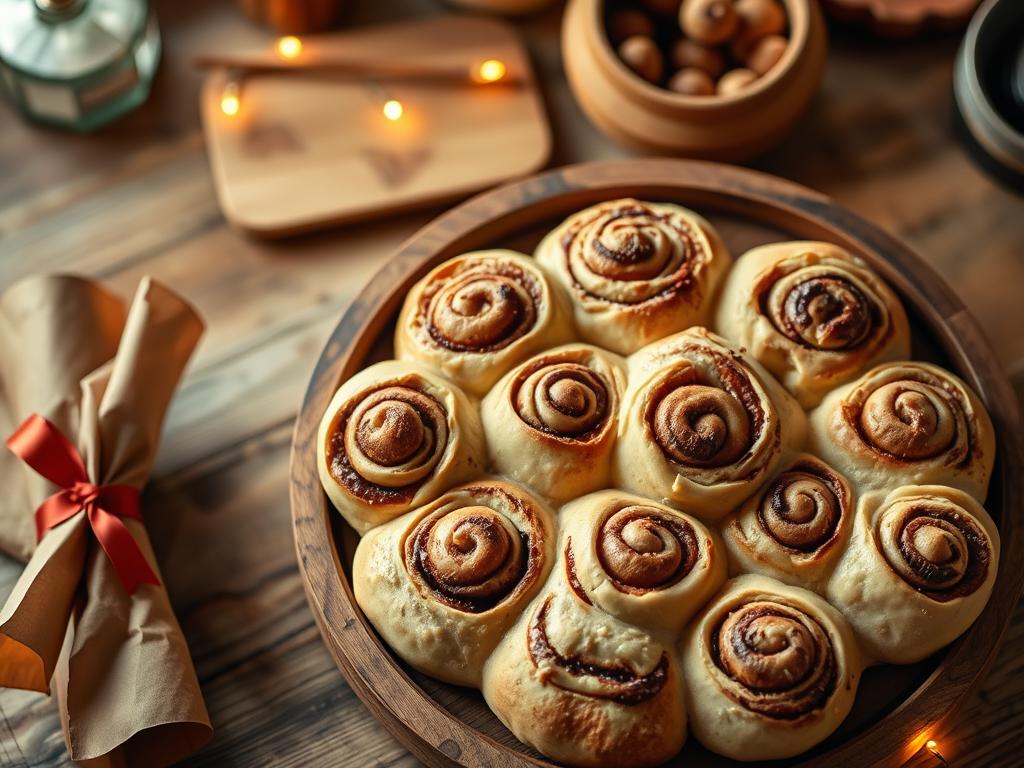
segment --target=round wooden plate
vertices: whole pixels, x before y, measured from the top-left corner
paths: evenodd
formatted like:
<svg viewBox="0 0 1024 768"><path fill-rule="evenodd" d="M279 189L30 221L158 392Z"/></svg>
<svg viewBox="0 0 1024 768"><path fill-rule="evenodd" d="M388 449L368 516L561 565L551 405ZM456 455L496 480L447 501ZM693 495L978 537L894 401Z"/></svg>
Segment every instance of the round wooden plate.
<svg viewBox="0 0 1024 768"><path fill-rule="evenodd" d="M914 357L937 360L957 371L980 393L994 420L998 442L998 461L987 504L1001 531L1002 555L993 596L979 619L958 641L919 665L875 667L865 673L853 712L835 734L811 752L783 765L899 765L922 747L986 671L1024 584L1022 523L1024 453L1017 402L1011 386L979 328L949 287L905 245L819 194L789 182L741 168L701 162L653 159L579 165L556 170L485 193L447 212L413 236L367 286L336 327L317 364L295 427L291 470L291 499L296 549L309 602L325 642L352 688L384 725L417 757L431 766L546 766L552 763L516 740L489 710L478 692L443 684L409 669L388 650L355 603L350 582L351 560L357 537L331 506L318 481L315 444L318 422L338 384L370 362L390 356L393 321L410 286L434 265L459 253L485 247L506 246L530 252L543 234L569 214L592 203L624 196L678 202L708 215L736 256L756 244L783 239L828 239L864 256L902 295L915 328ZM671 765L724 766L735 764L705 751L691 738Z"/></svg>

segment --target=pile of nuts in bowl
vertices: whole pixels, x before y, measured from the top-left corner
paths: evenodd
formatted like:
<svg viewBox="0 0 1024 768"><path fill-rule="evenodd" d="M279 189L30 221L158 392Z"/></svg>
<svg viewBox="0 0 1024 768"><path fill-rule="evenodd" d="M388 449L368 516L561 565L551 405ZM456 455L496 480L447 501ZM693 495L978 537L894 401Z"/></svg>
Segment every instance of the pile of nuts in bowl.
<svg viewBox="0 0 1024 768"><path fill-rule="evenodd" d="M786 35L788 24L786 11L780 0L640 0L639 5L619 3L610 6L607 21L609 40L626 66L644 80L677 93L692 96L728 96L742 91L771 70L782 58L789 43Z"/></svg>

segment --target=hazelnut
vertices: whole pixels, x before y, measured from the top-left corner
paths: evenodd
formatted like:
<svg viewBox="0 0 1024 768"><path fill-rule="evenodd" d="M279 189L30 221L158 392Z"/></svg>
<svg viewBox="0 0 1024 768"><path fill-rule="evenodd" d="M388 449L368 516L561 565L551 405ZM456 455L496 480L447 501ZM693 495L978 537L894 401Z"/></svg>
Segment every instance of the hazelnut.
<svg viewBox="0 0 1024 768"><path fill-rule="evenodd" d="M623 9L615 12L609 17L608 28L609 36L613 43L617 44L632 36L638 36L652 37L654 33L654 26L650 18L639 10L631 9Z"/></svg>
<svg viewBox="0 0 1024 768"><path fill-rule="evenodd" d="M718 80L717 87L717 93L722 96L726 96L734 94L746 88L755 81L758 77L756 73L749 69L743 68L738 68L730 71L725 74Z"/></svg>
<svg viewBox="0 0 1024 768"><path fill-rule="evenodd" d="M725 42L736 32L739 22L739 18L734 7L732 0L684 0L679 12L679 22L682 30L693 41L707 45L715 45Z"/></svg>
<svg viewBox="0 0 1024 768"><path fill-rule="evenodd" d="M726 63L723 54L717 49L703 46L686 38L679 38L673 45L671 52L671 60L674 67L678 69L696 68L705 72L713 79L717 79L725 70Z"/></svg>
<svg viewBox="0 0 1024 768"><path fill-rule="evenodd" d="M626 65L638 75L649 82L656 83L661 79L664 67L661 53L656 44L650 37L642 36L632 36L623 41L619 47L618 52L620 57Z"/></svg>
<svg viewBox="0 0 1024 768"><path fill-rule="evenodd" d="M751 50L745 62L748 68L759 75L764 75L775 66L782 57L788 46L788 39L779 35L769 35L758 41Z"/></svg>
<svg viewBox="0 0 1024 768"><path fill-rule="evenodd" d="M668 88L673 91L682 94L698 96L707 96L715 94L715 83L708 73L698 68L684 68L675 73L668 82Z"/></svg>
<svg viewBox="0 0 1024 768"><path fill-rule="evenodd" d="M645 9L654 14L668 16L674 16L678 14L681 0L640 0Z"/></svg>
<svg viewBox="0 0 1024 768"><path fill-rule="evenodd" d="M786 13L782 5L776 0L736 0L734 10L739 19L738 30L730 45L733 55L742 60L746 59L756 42L769 35L779 35L785 31L787 20Z"/></svg>

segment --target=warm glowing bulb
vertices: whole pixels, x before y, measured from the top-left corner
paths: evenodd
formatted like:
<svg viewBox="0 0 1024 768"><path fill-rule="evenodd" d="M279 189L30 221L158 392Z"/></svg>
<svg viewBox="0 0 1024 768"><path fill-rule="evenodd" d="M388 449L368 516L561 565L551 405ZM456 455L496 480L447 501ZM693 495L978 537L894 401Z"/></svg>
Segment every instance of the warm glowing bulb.
<svg viewBox="0 0 1024 768"><path fill-rule="evenodd" d="M478 75L481 82L489 83L499 81L505 76L507 69L504 62L496 59L492 59L482 62L479 66Z"/></svg>
<svg viewBox="0 0 1024 768"><path fill-rule="evenodd" d="M221 109L224 114L228 116L235 116L239 112L240 106L239 98L233 95L223 95L221 102Z"/></svg>
<svg viewBox="0 0 1024 768"><path fill-rule="evenodd" d="M383 113L386 119L393 121L397 121L402 117L404 109L400 101L393 99L388 99L383 106Z"/></svg>
<svg viewBox="0 0 1024 768"><path fill-rule="evenodd" d="M280 38L277 42L276 47L280 56L286 59L294 59L301 53L303 45L300 39L294 36L286 36Z"/></svg>
<svg viewBox="0 0 1024 768"><path fill-rule="evenodd" d="M237 82L231 81L226 84L221 98L220 107L223 114L230 117L237 115L240 109L239 89Z"/></svg>
<svg viewBox="0 0 1024 768"><path fill-rule="evenodd" d="M926 748L930 751L934 751L937 749L938 745L936 741L930 739L925 744Z"/></svg>

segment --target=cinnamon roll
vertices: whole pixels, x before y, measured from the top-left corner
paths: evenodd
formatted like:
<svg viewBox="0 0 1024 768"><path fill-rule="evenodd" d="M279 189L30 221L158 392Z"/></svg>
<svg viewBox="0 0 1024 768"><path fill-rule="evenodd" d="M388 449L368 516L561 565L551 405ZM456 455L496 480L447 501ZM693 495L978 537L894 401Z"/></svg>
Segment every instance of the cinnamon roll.
<svg viewBox="0 0 1024 768"><path fill-rule="evenodd" d="M938 483L963 489L980 501L985 498L994 462L995 442L991 420L977 396L961 379L937 366L919 362L904 362L879 365L856 381L831 393L810 416L812 449L849 478L858 488L887 490L898 485Z"/></svg>
<svg viewBox="0 0 1024 768"><path fill-rule="evenodd" d="M581 600L567 588L560 563L556 565L548 583L485 663L482 692L489 706L515 736L557 762L577 766L652 766L662 764L681 748L687 734L681 677L674 649L642 629L627 624Z"/></svg>
<svg viewBox="0 0 1024 768"><path fill-rule="evenodd" d="M358 372L338 389L320 422L317 443L318 466L321 482L332 503L359 534L406 512L482 470L483 437L478 412L459 388L416 363L388 360Z"/></svg>
<svg viewBox="0 0 1024 768"><path fill-rule="evenodd" d="M568 584L579 599L623 620L652 632L676 637L682 627L724 581L726 573L725 553L717 536L694 518L655 502L618 491L606 490L588 495L569 503L560 510L560 547Z"/></svg>
<svg viewBox="0 0 1024 768"><path fill-rule="evenodd" d="M545 237L535 253L538 261L551 270L572 297L577 327L583 340L626 355L654 340L708 319L716 290L732 258L711 224L695 213L679 206L624 199L594 205L572 216Z"/></svg>
<svg viewBox="0 0 1024 768"><path fill-rule="evenodd" d="M552 284L547 274L533 259L509 250L490 250L468 253L449 260L435 268L410 291L403 306L395 331L395 353L398 358L417 360L439 370L470 394L482 396L509 368L543 349L572 340L573 335L568 301L559 287Z"/></svg>
<svg viewBox="0 0 1024 768"><path fill-rule="evenodd" d="M721 520L772 473L783 453L803 443L806 417L791 396L761 367L703 328L693 328L643 348L628 359L629 385L623 400L618 438L613 459L613 478L619 487L677 506L706 520Z"/></svg>
<svg viewBox="0 0 1024 768"><path fill-rule="evenodd" d="M486 478L454 489L426 505L367 533L358 545L353 561L353 589L357 603L390 647L410 665L438 679L461 685L480 686L482 664L543 583L555 559L555 531L552 512L544 503L514 484Z"/></svg>
<svg viewBox="0 0 1024 768"><path fill-rule="evenodd" d="M784 758L799 754L823 740L836 729L852 708L861 671L861 661L854 636L842 615L826 601L811 592L758 575L745 575L729 581L687 630L681 647L686 687L686 703L694 736L708 749L725 756L746 761L759 761Z"/></svg>
<svg viewBox="0 0 1024 768"><path fill-rule="evenodd" d="M859 503L852 539L828 583L827 598L847 616L867 654L882 662L911 663L923 659L961 635L976 619L989 599L998 568L999 536L995 524L981 505L966 492L943 486L903 486L886 495L871 494Z"/></svg>
<svg viewBox="0 0 1024 768"><path fill-rule="evenodd" d="M615 437L619 402L625 386L625 363L616 355L584 344L572 344L537 355L508 373L484 398L481 411L482 421L492 463L496 470L530 486L548 499L558 503L606 486L609 478L611 452Z"/></svg>
<svg viewBox="0 0 1024 768"><path fill-rule="evenodd" d="M717 331L743 347L779 379L806 409L816 406L827 391L854 378L869 366L888 360L903 359L910 355L909 325L902 304L888 286L862 260L836 245L822 242L785 242L755 248L741 256L726 280L717 314Z"/></svg>
<svg viewBox="0 0 1024 768"><path fill-rule="evenodd" d="M823 592L824 582L846 545L852 528L853 502L850 486L844 477L819 459L809 454L801 454L787 462L783 469L723 523L723 537L734 571L759 573L794 585Z"/></svg>

